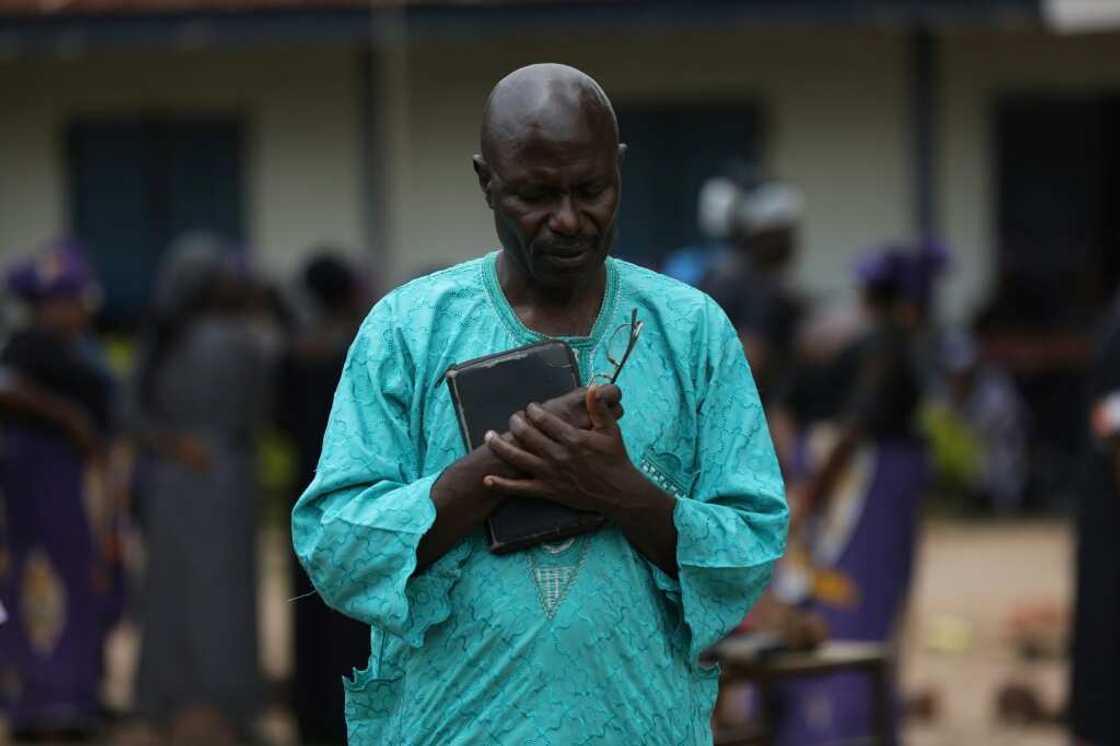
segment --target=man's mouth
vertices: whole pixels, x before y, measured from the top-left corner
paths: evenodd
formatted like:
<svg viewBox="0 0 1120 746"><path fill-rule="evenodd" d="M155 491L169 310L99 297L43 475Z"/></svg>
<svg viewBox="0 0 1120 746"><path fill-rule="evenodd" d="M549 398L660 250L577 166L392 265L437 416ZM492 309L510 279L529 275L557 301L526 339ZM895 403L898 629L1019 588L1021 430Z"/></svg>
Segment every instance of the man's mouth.
<svg viewBox="0 0 1120 746"><path fill-rule="evenodd" d="M538 253L548 262L563 267L576 266L582 263L593 249L593 244L589 242L575 245L542 247Z"/></svg>
<svg viewBox="0 0 1120 746"><path fill-rule="evenodd" d="M551 251L543 254L545 261L554 267L561 270L573 270L578 269L585 265L590 251L589 247L580 249L559 251Z"/></svg>

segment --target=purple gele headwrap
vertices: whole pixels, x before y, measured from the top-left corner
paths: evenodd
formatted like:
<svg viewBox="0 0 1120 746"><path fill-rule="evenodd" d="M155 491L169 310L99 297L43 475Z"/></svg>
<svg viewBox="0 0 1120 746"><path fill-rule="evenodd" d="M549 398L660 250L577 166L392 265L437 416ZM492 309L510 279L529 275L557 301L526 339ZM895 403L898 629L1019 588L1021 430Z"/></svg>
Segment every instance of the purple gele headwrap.
<svg viewBox="0 0 1120 746"><path fill-rule="evenodd" d="M929 305L933 292L934 281L937 276L947 271L950 263L950 255L945 245L932 241L924 241L917 244L909 258L909 265L903 285L903 293L917 305L924 308Z"/></svg>
<svg viewBox="0 0 1120 746"><path fill-rule="evenodd" d="M855 271L857 281L863 286L877 285L882 286L901 286L908 271L908 251L904 244L885 244L868 252L857 261Z"/></svg>
<svg viewBox="0 0 1120 746"><path fill-rule="evenodd" d="M863 286L891 287L896 290L900 297L924 307L930 302L934 278L948 268L950 258L947 249L939 243L928 241L915 244L897 243L886 244L867 253L857 262L855 270L857 281Z"/></svg>
<svg viewBox="0 0 1120 746"><path fill-rule="evenodd" d="M24 258L10 268L7 275L7 283L9 291L28 302L34 303L57 298L80 297L96 293L98 285L93 269L86 260L82 246L76 241L65 239L48 245L46 249L31 258Z"/></svg>

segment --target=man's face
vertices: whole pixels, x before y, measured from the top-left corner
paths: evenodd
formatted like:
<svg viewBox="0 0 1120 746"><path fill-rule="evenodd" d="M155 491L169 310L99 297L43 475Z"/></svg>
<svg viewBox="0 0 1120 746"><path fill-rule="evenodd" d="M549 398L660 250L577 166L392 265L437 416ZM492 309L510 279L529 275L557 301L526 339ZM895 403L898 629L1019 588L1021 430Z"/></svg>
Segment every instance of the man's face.
<svg viewBox="0 0 1120 746"><path fill-rule="evenodd" d="M497 234L507 255L531 281L542 286L560 289L575 286L589 279L603 263L613 243L620 192L619 160L624 146L618 146L612 133L597 133L586 127L576 127L570 136L559 138L540 133L504 140L492 156L493 164L476 158L475 166L488 202L494 212Z"/></svg>

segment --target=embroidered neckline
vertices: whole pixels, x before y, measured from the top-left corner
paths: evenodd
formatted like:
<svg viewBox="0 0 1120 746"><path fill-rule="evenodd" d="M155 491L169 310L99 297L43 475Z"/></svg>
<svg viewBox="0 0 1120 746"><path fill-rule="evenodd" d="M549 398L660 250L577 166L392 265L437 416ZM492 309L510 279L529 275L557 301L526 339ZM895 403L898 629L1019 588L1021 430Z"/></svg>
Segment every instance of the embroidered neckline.
<svg viewBox="0 0 1120 746"><path fill-rule="evenodd" d="M586 537L578 537L559 544L543 545L529 549L525 553L531 578L537 588L539 600L546 615L550 620L554 617L560 605L569 593L585 563L588 552L588 542ZM574 549L577 553L574 564L554 564L560 560L560 555L566 555Z"/></svg>
<svg viewBox="0 0 1120 746"><path fill-rule="evenodd" d="M501 288L497 272L498 251L494 251L485 256L480 268L484 284L492 304L507 327L516 337L529 343L553 339L557 339L565 342L581 353L593 349L610 326L618 293L619 283L616 261L611 257L607 257L605 264L607 274L603 300L601 307L589 335L585 336L562 336L552 337L532 330L525 326L513 309Z"/></svg>

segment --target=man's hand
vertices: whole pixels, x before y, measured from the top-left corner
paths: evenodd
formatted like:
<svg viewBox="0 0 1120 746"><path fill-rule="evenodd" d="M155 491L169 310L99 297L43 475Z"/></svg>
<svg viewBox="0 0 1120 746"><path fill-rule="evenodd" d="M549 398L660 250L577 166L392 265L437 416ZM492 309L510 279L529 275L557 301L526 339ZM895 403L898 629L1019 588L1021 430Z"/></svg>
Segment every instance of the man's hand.
<svg viewBox="0 0 1120 746"><path fill-rule="evenodd" d="M788 531L791 535L802 529L809 517L812 507L810 503L812 488L806 479L798 482L792 482L787 485L786 490L787 502L790 513L790 518Z"/></svg>
<svg viewBox="0 0 1120 746"><path fill-rule="evenodd" d="M588 387L580 387L561 396L549 400L539 405L546 411L558 417L573 427L584 430L592 429L592 424L587 404L588 396ZM621 404L622 391L614 385L607 387L601 387L598 396L602 397L604 404L616 421L623 417L624 410ZM507 442L514 442L515 438L512 431L508 430L500 436ZM525 412L516 413L524 416Z"/></svg>
<svg viewBox="0 0 1120 746"><path fill-rule="evenodd" d="M532 404L524 411L514 414L510 420L510 438L504 438L493 432L487 433L486 443L495 456L525 476L520 479L491 474L485 477L484 485L501 494L548 499L581 510L597 511L612 517L628 506L628 496L636 493L647 481L629 460L611 403L620 402L621 392L616 385L590 387L586 390L582 408L587 417L589 428L580 428L578 413L566 408L560 417L554 411L561 400L568 407L570 396L542 405Z"/></svg>
<svg viewBox="0 0 1120 746"><path fill-rule="evenodd" d="M488 445L484 444L449 466L433 484L431 498L436 507L436 520L422 538L417 551L417 572L422 572L489 516L508 494L484 485L486 476L501 477L516 481L525 478L525 473L499 459ZM566 427L582 432L593 425L586 404L586 390L582 388L544 403L540 408ZM622 416L621 393L616 386L607 391L599 391L600 403L615 421ZM503 437L513 444L514 436L507 432Z"/></svg>
<svg viewBox="0 0 1120 746"><path fill-rule="evenodd" d="M589 410L588 399L589 391L588 387L580 387L564 395L543 403L541 406L548 412L559 417L565 422L579 429L590 429L593 425ZM616 421L623 417L624 411L621 404L622 392L617 385L595 387L596 393Z"/></svg>

